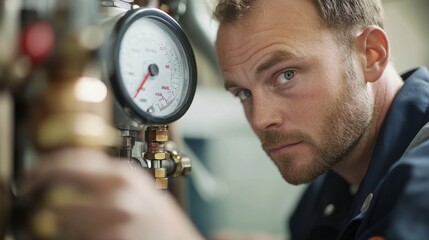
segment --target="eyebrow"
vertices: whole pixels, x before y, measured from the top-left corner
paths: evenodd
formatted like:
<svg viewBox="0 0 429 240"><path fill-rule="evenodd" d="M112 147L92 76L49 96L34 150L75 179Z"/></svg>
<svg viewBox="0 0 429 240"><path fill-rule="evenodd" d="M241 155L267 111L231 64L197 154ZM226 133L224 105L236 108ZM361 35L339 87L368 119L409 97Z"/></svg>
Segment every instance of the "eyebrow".
<svg viewBox="0 0 429 240"><path fill-rule="evenodd" d="M298 58L299 57L295 54L291 52L287 51L276 51L265 61L257 67L256 72L257 75L259 75L266 71L278 63L281 62L296 58ZM227 90L231 89L229 88L237 87L237 86L233 81L229 81L225 79L224 82L224 88Z"/></svg>
<svg viewBox="0 0 429 240"><path fill-rule="evenodd" d="M288 51L278 51L273 54L264 62L258 66L256 70L256 74L259 75L266 71L278 63L284 61L296 58L298 57L293 53Z"/></svg>

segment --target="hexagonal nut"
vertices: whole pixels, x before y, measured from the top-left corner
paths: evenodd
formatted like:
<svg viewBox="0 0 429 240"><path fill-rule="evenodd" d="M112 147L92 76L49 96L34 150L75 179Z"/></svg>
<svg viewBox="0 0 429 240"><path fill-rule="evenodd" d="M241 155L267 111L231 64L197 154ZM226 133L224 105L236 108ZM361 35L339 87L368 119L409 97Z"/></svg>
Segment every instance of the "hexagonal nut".
<svg viewBox="0 0 429 240"><path fill-rule="evenodd" d="M188 157L184 156L183 155L181 159L182 171L182 176L186 176L190 174L192 170L191 159Z"/></svg>
<svg viewBox="0 0 429 240"><path fill-rule="evenodd" d="M168 136L169 134L167 129L165 128L149 128L151 129L147 129L145 133L145 140L147 141L166 142L168 141Z"/></svg>
<svg viewBox="0 0 429 240"><path fill-rule="evenodd" d="M168 187L168 178L156 178L155 181L155 188L158 189L167 189Z"/></svg>
<svg viewBox="0 0 429 240"><path fill-rule="evenodd" d="M150 160L163 160L168 159L170 158L170 154L167 152L157 152L153 153L151 152L148 152L144 153L144 158Z"/></svg>
<svg viewBox="0 0 429 240"><path fill-rule="evenodd" d="M165 178L167 176L167 172L165 168L156 168L152 170L154 171L154 177L157 178Z"/></svg>

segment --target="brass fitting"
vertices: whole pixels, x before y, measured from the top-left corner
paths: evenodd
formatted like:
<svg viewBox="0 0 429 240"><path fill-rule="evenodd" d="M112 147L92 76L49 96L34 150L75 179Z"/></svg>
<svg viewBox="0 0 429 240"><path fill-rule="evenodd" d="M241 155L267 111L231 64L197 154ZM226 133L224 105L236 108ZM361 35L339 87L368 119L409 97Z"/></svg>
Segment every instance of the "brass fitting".
<svg viewBox="0 0 429 240"><path fill-rule="evenodd" d="M100 80L94 78L90 79L82 77L57 83L52 83L40 100L36 103L35 108L33 126L33 137L34 143L39 150L50 150L68 146L83 147L89 147L101 149L106 147L119 145L120 140L116 130L108 124L110 118L110 97L106 87ZM95 91L98 90L107 94L100 97L99 101L93 101L84 97L91 97L83 94L87 91Z"/></svg>
<svg viewBox="0 0 429 240"><path fill-rule="evenodd" d="M170 154L167 152L158 152L150 153L152 152L147 152L145 153L144 154L144 158L148 160L165 160L170 158Z"/></svg>
<svg viewBox="0 0 429 240"><path fill-rule="evenodd" d="M166 169L161 167L162 168L156 168L150 169L153 176L154 176L155 180L154 184L156 189L166 189L168 188L168 184L167 171Z"/></svg>
<svg viewBox="0 0 429 240"><path fill-rule="evenodd" d="M169 133L167 126L151 126L146 129L145 134L147 149L144 154L144 158L152 163L150 166L153 175L155 179L155 187L159 189L167 189L168 185L168 177L172 177L185 176L190 174L192 168L190 158L181 155L175 150L171 150L171 142L167 142ZM167 177L167 170L163 164L164 160L174 160L174 168L173 173L169 172ZM168 164L172 164L169 161Z"/></svg>
<svg viewBox="0 0 429 240"><path fill-rule="evenodd" d="M148 142L167 142L168 140L168 127L166 126L151 126L147 128L145 134L145 140Z"/></svg>
<svg viewBox="0 0 429 240"><path fill-rule="evenodd" d="M157 168L155 169L154 170L154 176L157 178L165 178L167 174L166 171L166 169L164 168Z"/></svg>
<svg viewBox="0 0 429 240"><path fill-rule="evenodd" d="M155 178L155 188L157 189L164 190L168 188L168 178Z"/></svg>
<svg viewBox="0 0 429 240"><path fill-rule="evenodd" d="M170 152L173 160L174 160L176 167L174 172L171 177L185 176L189 175L192 169L191 162L190 158L186 156L182 156L175 150L174 150Z"/></svg>
<svg viewBox="0 0 429 240"><path fill-rule="evenodd" d="M165 160L170 159L170 154L165 148L165 144L168 140L168 136L169 134L168 130L168 126L150 126L146 128L145 135L145 140L147 144L147 148L144 154L144 159L152 162L151 167L152 172L155 179L155 188L160 189L168 189L167 169L162 167L162 161Z"/></svg>

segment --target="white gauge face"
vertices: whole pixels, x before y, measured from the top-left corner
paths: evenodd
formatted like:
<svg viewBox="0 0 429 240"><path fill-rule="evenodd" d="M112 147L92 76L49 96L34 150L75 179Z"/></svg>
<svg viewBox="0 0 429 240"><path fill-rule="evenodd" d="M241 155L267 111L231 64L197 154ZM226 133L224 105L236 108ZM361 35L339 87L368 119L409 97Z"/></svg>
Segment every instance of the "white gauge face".
<svg viewBox="0 0 429 240"><path fill-rule="evenodd" d="M189 83L185 80L189 78L188 65L184 51L181 47L181 43L169 28L160 22L150 18L140 18L132 23L128 28L122 39L119 50L119 61L120 73L124 88L137 107L142 111L153 117L165 117L178 111L185 97L186 90Z"/></svg>

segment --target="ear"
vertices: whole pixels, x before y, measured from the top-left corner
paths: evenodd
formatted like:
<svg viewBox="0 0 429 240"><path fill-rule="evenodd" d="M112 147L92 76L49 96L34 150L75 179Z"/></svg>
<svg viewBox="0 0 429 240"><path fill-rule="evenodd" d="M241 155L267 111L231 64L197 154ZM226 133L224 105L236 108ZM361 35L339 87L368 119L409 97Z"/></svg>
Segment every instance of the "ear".
<svg viewBox="0 0 429 240"><path fill-rule="evenodd" d="M364 72L365 78L367 82L375 82L380 78L384 71L388 63L389 59L389 43L388 39L384 30L377 26L369 26L358 36L355 43L358 56L361 61Z"/></svg>

